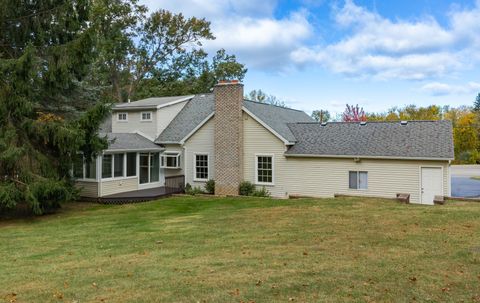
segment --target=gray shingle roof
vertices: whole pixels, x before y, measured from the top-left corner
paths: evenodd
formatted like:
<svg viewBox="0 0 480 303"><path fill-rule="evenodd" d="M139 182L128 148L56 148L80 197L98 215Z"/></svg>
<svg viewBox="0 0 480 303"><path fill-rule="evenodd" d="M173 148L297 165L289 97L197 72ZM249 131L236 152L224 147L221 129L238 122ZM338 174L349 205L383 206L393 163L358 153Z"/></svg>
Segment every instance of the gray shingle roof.
<svg viewBox="0 0 480 303"><path fill-rule="evenodd" d="M205 94L203 95L196 95L182 110L172 121L168 126L158 137L155 141L157 143L178 143L189 134L203 121L214 112L215 108L214 94ZM290 109L262 103L244 100L243 104L246 109L252 113L285 139L294 143L295 138L286 123L301 122L309 122L314 121L305 113L298 110Z"/></svg>
<svg viewBox="0 0 480 303"><path fill-rule="evenodd" d="M304 112L299 110L285 108L268 104L244 100L244 107L266 124L281 136L288 141L293 143L297 140L287 125L288 123L305 122L313 122L314 120Z"/></svg>
<svg viewBox="0 0 480 303"><path fill-rule="evenodd" d="M368 122L364 125L357 123L328 123L324 126L318 123L297 123L288 125L298 142L285 153L289 155L345 156L406 158L439 159L454 159L452 128L451 121L409 121L405 126L398 122Z"/></svg>
<svg viewBox="0 0 480 303"><path fill-rule="evenodd" d="M163 148L144 137L138 134L134 133L99 133L100 137L106 136L109 144L107 151L132 150L159 150Z"/></svg>
<svg viewBox="0 0 480 303"><path fill-rule="evenodd" d="M128 103L118 103L113 106L113 110L126 109L156 108L158 106L166 105L170 103L177 102L181 102L181 101L190 99L194 97L193 95L189 95L185 96L181 96L161 97L154 97L140 100Z"/></svg>

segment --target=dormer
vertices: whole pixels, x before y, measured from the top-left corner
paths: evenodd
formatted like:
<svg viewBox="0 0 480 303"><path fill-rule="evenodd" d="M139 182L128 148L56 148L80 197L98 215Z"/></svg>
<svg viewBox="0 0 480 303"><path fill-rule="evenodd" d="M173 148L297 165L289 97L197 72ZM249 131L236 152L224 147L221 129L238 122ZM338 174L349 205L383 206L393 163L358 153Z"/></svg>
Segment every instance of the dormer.
<svg viewBox="0 0 480 303"><path fill-rule="evenodd" d="M152 141L164 130L173 119L182 109L188 101L195 97L192 95L187 96L162 97L154 98L149 98L132 102L116 104L112 110L112 133L138 133Z"/></svg>

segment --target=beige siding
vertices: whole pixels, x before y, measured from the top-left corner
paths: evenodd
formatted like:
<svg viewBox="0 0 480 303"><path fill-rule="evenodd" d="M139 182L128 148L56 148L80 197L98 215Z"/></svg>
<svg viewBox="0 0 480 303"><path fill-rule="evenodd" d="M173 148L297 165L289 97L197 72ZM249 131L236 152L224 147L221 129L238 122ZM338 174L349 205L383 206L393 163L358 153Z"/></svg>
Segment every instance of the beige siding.
<svg viewBox="0 0 480 303"><path fill-rule="evenodd" d="M94 198L98 197L98 183L96 182L75 181L75 187L79 189L80 189L80 196L85 197L89 197Z"/></svg>
<svg viewBox="0 0 480 303"><path fill-rule="evenodd" d="M158 118L154 110L143 110L141 111L125 111L128 115L128 121L117 121L117 114L124 111L114 111L112 114L112 133L133 133L138 131L154 140L157 135L157 122ZM141 113L144 112L148 112L148 111L152 112L152 121L141 121Z"/></svg>
<svg viewBox="0 0 480 303"><path fill-rule="evenodd" d="M102 181L101 185L102 189L101 193L103 197L104 196L118 193L131 191L139 189L138 188L138 179L137 177L134 177L130 178L116 180Z"/></svg>
<svg viewBox="0 0 480 303"><path fill-rule="evenodd" d="M157 109L137 110L131 110L127 111L117 110L112 113L112 132L117 133L133 133L137 131L142 133L154 140L168 125L187 103L186 101ZM124 112L128 113L128 122L117 121L117 113ZM141 112L152 112L152 121L141 121Z"/></svg>
<svg viewBox="0 0 480 303"><path fill-rule="evenodd" d="M181 168L179 169L174 169L162 168L164 171L165 177L175 176L184 175L184 170L183 170L185 159L185 157L183 149L180 145L176 144L169 144L165 145L165 152L178 152L181 154L180 159L180 164Z"/></svg>
<svg viewBox="0 0 480 303"><path fill-rule="evenodd" d="M189 183L193 186L198 186L203 187L205 184L205 182L194 181L194 157L195 153L207 153L209 156L209 179L215 179L215 165L214 134L214 126L215 128L214 117L205 124L186 141L184 145L185 151L185 156L184 167L186 182Z"/></svg>
<svg viewBox="0 0 480 303"><path fill-rule="evenodd" d="M316 158L296 158L284 156L285 147L283 143L266 129L250 117L244 117L244 179L255 183L255 154L274 154L274 186L266 186L273 196L280 197L286 197L290 195L302 195L322 197L332 197L336 194L341 194L393 198L398 193L410 193L412 202L420 202L420 167L425 166L439 166L443 167L444 182L443 186L445 195L450 195L449 166L447 161L420 161L363 159L357 163L350 159ZM368 190L349 190L348 177L349 171L368 171Z"/></svg>
<svg viewBox="0 0 480 303"><path fill-rule="evenodd" d="M187 103L187 101L183 102L182 102L165 107L163 107L157 110L157 125L156 137L165 130L165 129L175 117L183 108Z"/></svg>
<svg viewBox="0 0 480 303"><path fill-rule="evenodd" d="M244 112L244 159L243 163L244 167L244 180L255 183L255 160L256 154L270 154L274 155L274 186L266 186L266 187L274 197L286 197L288 190L287 182L291 182L291 176L287 176L287 164L284 157L285 147L284 143L247 114Z"/></svg>

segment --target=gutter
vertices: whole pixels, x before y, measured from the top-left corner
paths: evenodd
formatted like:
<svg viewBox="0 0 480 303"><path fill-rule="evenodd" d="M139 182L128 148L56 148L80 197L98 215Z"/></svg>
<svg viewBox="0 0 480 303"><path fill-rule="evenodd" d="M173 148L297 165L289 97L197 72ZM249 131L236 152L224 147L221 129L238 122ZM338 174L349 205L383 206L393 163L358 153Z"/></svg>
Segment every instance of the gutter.
<svg viewBox="0 0 480 303"><path fill-rule="evenodd" d="M400 160L416 160L439 161L451 161L455 159L451 158L437 158L417 157L413 157L379 156L373 156L351 155L329 155L307 154L292 154L284 153L285 158L286 157L311 158L349 158L356 159L354 158L363 159L377 159Z"/></svg>

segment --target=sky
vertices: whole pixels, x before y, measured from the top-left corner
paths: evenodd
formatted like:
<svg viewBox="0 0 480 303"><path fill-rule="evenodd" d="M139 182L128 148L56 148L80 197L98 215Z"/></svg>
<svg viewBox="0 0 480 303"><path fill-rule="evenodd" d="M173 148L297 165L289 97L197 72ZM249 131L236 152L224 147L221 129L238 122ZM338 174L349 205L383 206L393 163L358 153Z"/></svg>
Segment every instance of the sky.
<svg viewBox="0 0 480 303"><path fill-rule="evenodd" d="M420 106L434 105L449 106L471 105L480 90L480 0L447 1L443 0L405 0L399 1L377 0L219 0L139 0L151 10L165 9L188 16L202 17L210 21L215 40L203 42L203 46L211 55L221 48L237 56L237 60L247 66L248 71L244 80L245 92L258 88L285 101L288 106L310 112L317 109L325 109L337 114L343 111L345 104L358 104L368 112L383 112L394 106L413 104Z"/></svg>

